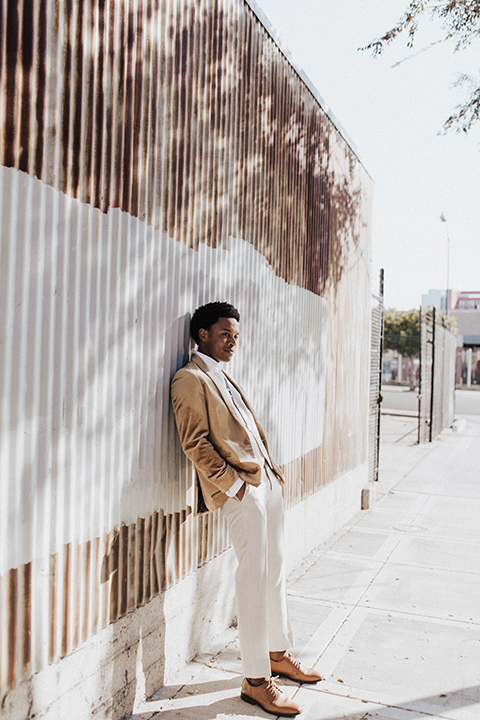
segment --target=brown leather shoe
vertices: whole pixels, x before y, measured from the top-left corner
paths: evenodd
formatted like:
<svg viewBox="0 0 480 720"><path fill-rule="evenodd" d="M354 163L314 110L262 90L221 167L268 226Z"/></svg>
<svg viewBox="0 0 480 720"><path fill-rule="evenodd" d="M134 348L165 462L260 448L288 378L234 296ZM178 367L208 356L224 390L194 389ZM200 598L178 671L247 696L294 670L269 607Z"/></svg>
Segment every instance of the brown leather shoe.
<svg viewBox="0 0 480 720"><path fill-rule="evenodd" d="M315 683L323 679L321 675L318 672L311 668L303 668L298 660L292 656L290 652L285 651L284 658L278 662L270 658L272 674L279 676L285 677L300 683Z"/></svg>
<svg viewBox="0 0 480 720"><path fill-rule="evenodd" d="M266 678L264 683L258 686L253 686L244 678L241 690L241 699L251 704L256 704L263 708L266 712L279 716L295 716L301 712L301 708L277 687L273 678Z"/></svg>

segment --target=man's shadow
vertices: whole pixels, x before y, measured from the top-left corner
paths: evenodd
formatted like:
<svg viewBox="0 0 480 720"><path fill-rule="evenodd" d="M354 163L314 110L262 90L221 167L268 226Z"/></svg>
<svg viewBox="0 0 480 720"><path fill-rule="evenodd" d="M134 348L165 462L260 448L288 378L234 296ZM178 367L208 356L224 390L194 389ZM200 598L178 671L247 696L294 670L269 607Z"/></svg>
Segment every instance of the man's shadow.
<svg viewBox="0 0 480 720"><path fill-rule="evenodd" d="M189 329L190 315L182 315L171 324L164 336L164 356L158 360L162 370L153 400L155 412L145 414L144 436L155 439L148 460L158 486L152 511L130 524L123 524L110 534L101 566L101 585L108 584L108 619L113 627L113 635L108 654L112 655L110 667L111 696L106 702L113 702L118 717L128 717L133 712L136 700L144 700L164 684L167 672L165 598L167 588L188 573L188 567L178 568L178 557L181 553L180 543L188 542L186 535L192 532L192 509L187 507L186 494L191 468L181 449L170 400L170 383L175 372L187 362L190 349ZM122 515L127 517L130 487L126 487L121 499ZM148 427L153 422L155 427Z"/></svg>

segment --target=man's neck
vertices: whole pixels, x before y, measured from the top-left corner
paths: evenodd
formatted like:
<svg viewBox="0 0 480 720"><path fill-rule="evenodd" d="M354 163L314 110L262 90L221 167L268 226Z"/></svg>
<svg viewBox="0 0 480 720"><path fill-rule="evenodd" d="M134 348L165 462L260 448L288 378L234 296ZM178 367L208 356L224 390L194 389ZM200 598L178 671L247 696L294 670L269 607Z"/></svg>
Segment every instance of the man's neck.
<svg viewBox="0 0 480 720"><path fill-rule="evenodd" d="M198 350L196 352L203 361L207 366L210 371L221 370L220 363L210 356L205 354Z"/></svg>

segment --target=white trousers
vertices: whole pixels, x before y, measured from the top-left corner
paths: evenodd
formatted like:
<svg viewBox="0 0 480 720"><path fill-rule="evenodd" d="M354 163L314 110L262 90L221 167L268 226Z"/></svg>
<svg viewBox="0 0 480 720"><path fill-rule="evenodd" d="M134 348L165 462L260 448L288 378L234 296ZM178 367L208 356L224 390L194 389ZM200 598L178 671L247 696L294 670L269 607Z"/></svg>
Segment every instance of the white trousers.
<svg viewBox="0 0 480 720"><path fill-rule="evenodd" d="M282 486L274 473L266 466L259 488L247 484L243 499L229 498L220 510L227 519L230 535L237 558L236 585L238 624L243 675L250 678L267 677L271 674L269 652L285 650L293 645L291 626L288 613L285 571Z"/></svg>

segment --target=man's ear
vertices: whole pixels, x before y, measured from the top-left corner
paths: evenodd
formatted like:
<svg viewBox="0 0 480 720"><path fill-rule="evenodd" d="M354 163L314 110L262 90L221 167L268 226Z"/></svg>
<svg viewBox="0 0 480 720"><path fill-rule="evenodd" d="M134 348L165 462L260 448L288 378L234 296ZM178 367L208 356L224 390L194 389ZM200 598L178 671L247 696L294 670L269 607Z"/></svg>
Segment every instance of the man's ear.
<svg viewBox="0 0 480 720"><path fill-rule="evenodd" d="M205 341L207 336L207 330L203 328L200 328L198 332L199 337L201 341Z"/></svg>

